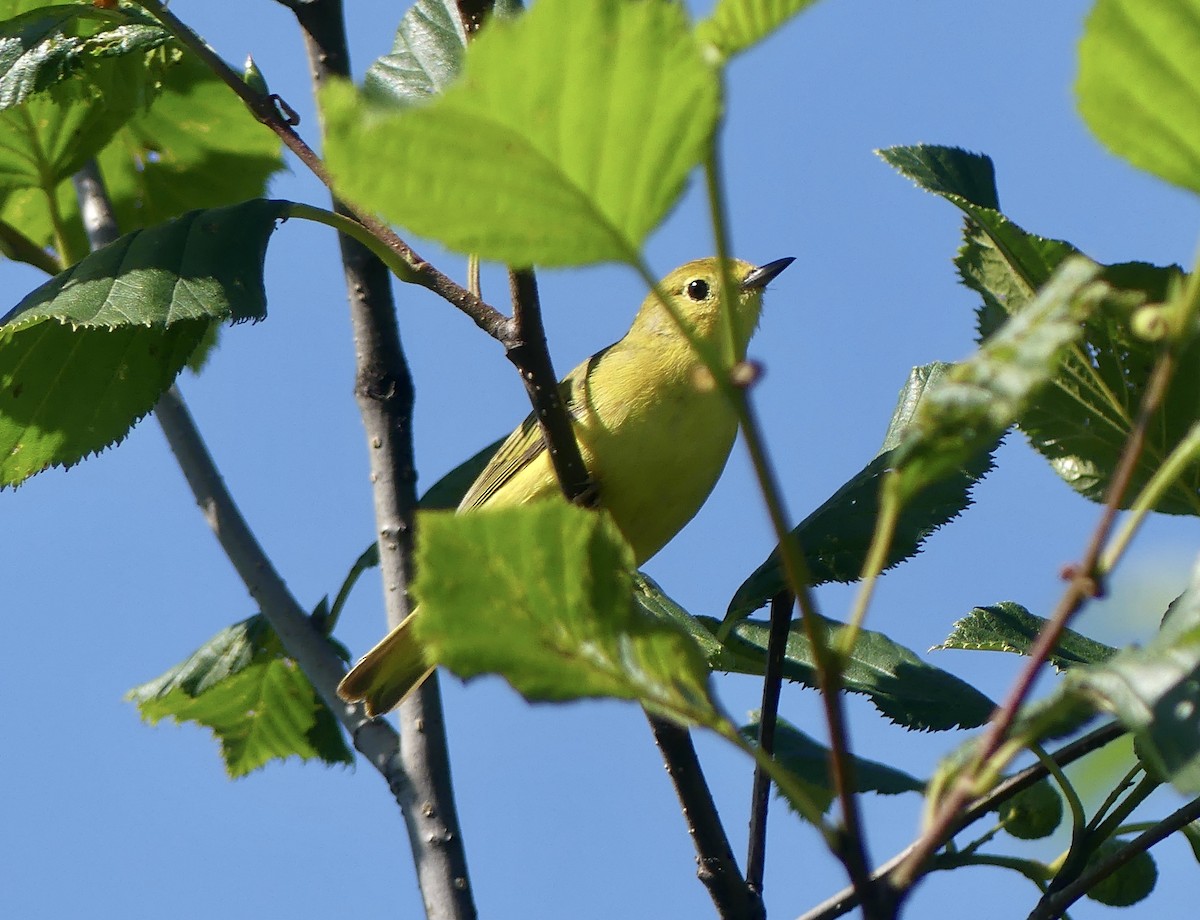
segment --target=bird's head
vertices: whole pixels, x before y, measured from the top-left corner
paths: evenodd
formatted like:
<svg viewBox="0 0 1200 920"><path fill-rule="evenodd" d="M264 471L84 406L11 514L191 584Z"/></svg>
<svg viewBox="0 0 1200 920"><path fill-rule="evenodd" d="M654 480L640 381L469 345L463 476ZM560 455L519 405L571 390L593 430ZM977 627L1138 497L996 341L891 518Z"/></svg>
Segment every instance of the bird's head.
<svg viewBox="0 0 1200 920"><path fill-rule="evenodd" d="M719 261L715 258L704 258L687 263L668 274L659 284L662 294L674 304L678 313L700 339L717 347L725 340L720 302L721 281ZM737 360L744 358L747 343L758 325L764 287L794 260L790 257L757 266L742 260L729 260L730 276L734 284L736 328ZM655 293L651 292L643 304L631 331L634 335L678 337L678 329Z"/></svg>

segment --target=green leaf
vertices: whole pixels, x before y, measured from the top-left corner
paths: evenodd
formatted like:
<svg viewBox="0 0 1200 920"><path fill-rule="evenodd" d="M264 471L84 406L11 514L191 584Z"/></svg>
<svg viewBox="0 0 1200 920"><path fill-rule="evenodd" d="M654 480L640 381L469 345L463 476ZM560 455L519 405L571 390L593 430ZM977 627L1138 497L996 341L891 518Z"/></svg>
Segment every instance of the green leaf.
<svg viewBox="0 0 1200 920"><path fill-rule="evenodd" d="M1098 0L1087 18L1079 49L1079 71L1076 89L1081 114L1092 131L1110 150L1137 166L1181 187L1200 193L1200 81L1194 66L1200 42L1200 2L1196 0Z"/></svg>
<svg viewBox="0 0 1200 920"><path fill-rule="evenodd" d="M841 678L845 691L866 695L875 707L889 719L909 729L935 731L980 726L995 708L991 700L961 679L922 660L917 654L880 633L861 629ZM714 652L706 642L703 646L710 655L709 663L714 670L760 675L764 674L770 625L768 621L750 619L735 625L724 645ZM789 631L783 668L783 676L817 690L818 684L811 645L800 621L793 621ZM838 643L846 625L821 617L818 624L828 648ZM716 619L701 616L694 618L715 637L722 625Z"/></svg>
<svg viewBox="0 0 1200 920"><path fill-rule="evenodd" d="M171 41L171 34L141 11L132 9L105 11L86 4L74 3L30 10L0 23L0 111L21 104L32 94L43 91L104 59L148 52Z"/></svg>
<svg viewBox="0 0 1200 920"><path fill-rule="evenodd" d="M941 649L999 651L1027 655L1046 622L1044 618L1032 614L1021 605L1006 601L995 605L975 608L954 624L946 640L934 648ZM1048 660L1056 670L1062 671L1077 665L1103 663L1117 653L1117 649L1091 639L1070 629L1065 629Z"/></svg>
<svg viewBox="0 0 1200 920"><path fill-rule="evenodd" d="M0 485L15 484L51 465L68 466L122 438L132 425L152 408L215 321L262 318L266 305L262 274L267 240L290 203L259 199L228 208L193 213L158 227L128 234L37 288L0 321Z"/></svg>
<svg viewBox="0 0 1200 920"><path fill-rule="evenodd" d="M388 101L403 106L423 101L442 92L458 78L466 47L466 37L455 0L420 0L406 12L399 25L391 53L377 59L369 68L364 79L363 92L373 100Z"/></svg>
<svg viewBox="0 0 1200 920"><path fill-rule="evenodd" d="M994 442L1013 424L1057 372L1063 350L1080 337L1080 322L1097 308L1109 289L1096 281L1100 267L1080 257L1065 261L1026 309L1015 315L982 344L974 355L953 367L944 380L922 402L896 449L896 488L904 501L943 477L957 473L968 459Z"/></svg>
<svg viewBox="0 0 1200 920"><path fill-rule="evenodd" d="M777 719L774 757L796 778L825 813L836 797L835 789L829 773L830 749L784 719ZM870 792L886 795L895 795L907 792L923 792L924 783L905 772L870 759L852 755L847 760L852 766L851 774L853 781L851 791L859 793ZM751 713L753 721L739 730L750 743L756 743L759 735L758 713Z"/></svg>
<svg viewBox="0 0 1200 920"><path fill-rule="evenodd" d="M697 645L677 628L646 616L631 600L632 553L606 517L553 500L519 508L481 509L469 515L436 512L421 514L415 592L422 608L415 627L432 658L464 678L498 672L529 700L560 701L594 696L635 700L652 711L682 723L715 726L722 723L709 696L707 668Z"/></svg>
<svg viewBox="0 0 1200 920"><path fill-rule="evenodd" d="M1124 263L1105 267L1103 279L1123 294L1084 319L1082 339L1068 347L1054 381L1023 411L1018 423L1033 445L1072 488L1094 501L1104 501L1109 483L1142 402L1149 372L1160 346L1137 338L1129 331L1129 314L1134 303L1164 301L1181 276L1179 268ZM1012 315L1023 311L1059 265L1078 250L1068 243L1028 234L998 212L992 163L987 157L952 148L917 146L881 151L881 156L922 187L947 199L968 214L963 245L955 261L964 284L980 294L979 331L985 341ZM1150 429L1127 495L1130 502L1188 433L1200 410L1200 346L1193 342L1179 354L1174 382ZM1193 464L1168 490L1155 509L1167 513L1200 513L1200 464Z"/></svg>
<svg viewBox="0 0 1200 920"><path fill-rule="evenodd" d="M280 138L260 124L237 96L203 64L189 56L165 72L159 94L148 109L135 114L98 158L120 228L125 231L162 222L194 209L223 207L265 195L270 177L284 169Z"/></svg>
<svg viewBox="0 0 1200 920"><path fill-rule="evenodd" d="M190 721L209 727L219 742L228 773L236 778L258 769L271 760L298 756L303 760L318 759L328 764L350 764L354 762L332 712L326 707L294 661L285 655L277 636L260 614L219 632L191 656L156 679L131 690L126 697L136 703L143 718L154 725L167 716L180 723Z"/></svg>
<svg viewBox="0 0 1200 920"><path fill-rule="evenodd" d="M705 63L678 4L629 0L541 0L515 21L492 21L467 51L463 78L427 105L402 111L374 104L345 85L328 86L321 97L328 128L327 161L335 177L339 193L453 249L512 264L564 265L630 259L680 196L687 176L704 155L718 116L719 89L716 73ZM380 161L403 165L380 171Z"/></svg>
<svg viewBox="0 0 1200 920"><path fill-rule="evenodd" d="M1144 647L1125 648L1103 663L1071 667L1050 696L1023 709L1010 734L1024 743L1040 741L1078 729L1099 712L1112 713L1133 735L1137 753L1152 774L1163 777L1186 796L1200 793L1200 735L1195 731L1200 704L1200 566L1196 567L1187 591L1170 606L1160 633Z"/></svg>
<svg viewBox="0 0 1200 920"><path fill-rule="evenodd" d="M201 63L188 56L166 70L159 85L159 94L147 110L138 107L98 155L98 162L119 226L126 232L165 221L193 209L224 206L264 195L269 177L283 168L280 140L256 121L239 99ZM16 226L41 246L57 244L45 192L40 189L13 190L0 201L0 217ZM85 245L73 188L64 180L54 196L72 250L81 251Z"/></svg>
<svg viewBox="0 0 1200 920"><path fill-rule="evenodd" d="M804 555L813 586L829 582L851 582L859 579L880 509L880 488L889 471L894 468L895 449L926 395L944 379L951 365L936 363L914 368L899 396L879 454L793 530ZM902 509L884 568L891 568L918 553L929 535L959 515L971 504L971 489L993 466L992 455L999 443L998 437L966 460L960 469L937 481ZM739 618L762 606L787 586L778 548L738 588L728 607L727 618Z"/></svg>
<svg viewBox="0 0 1200 920"><path fill-rule="evenodd" d="M424 101L442 92L456 80L461 70L467 42L456 0L418 0L405 14L398 28L391 53L379 58L369 67L364 80L363 92L373 100L405 106ZM520 0L498 0L489 12L489 17L512 18L521 12Z"/></svg>
<svg viewBox="0 0 1200 920"><path fill-rule="evenodd" d="M782 26L790 19L814 4L816 0L719 0L711 15L696 25L697 38L715 48L726 59L748 49L761 41Z"/></svg>

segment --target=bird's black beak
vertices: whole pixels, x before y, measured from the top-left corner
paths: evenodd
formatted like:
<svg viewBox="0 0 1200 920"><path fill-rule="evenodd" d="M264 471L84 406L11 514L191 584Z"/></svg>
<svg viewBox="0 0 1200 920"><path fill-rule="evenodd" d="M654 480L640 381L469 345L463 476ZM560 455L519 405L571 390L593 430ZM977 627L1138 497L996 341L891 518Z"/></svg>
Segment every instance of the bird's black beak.
<svg viewBox="0 0 1200 920"><path fill-rule="evenodd" d="M765 287L794 261L794 257L785 257L768 263L749 272L739 285L742 290L761 289Z"/></svg>

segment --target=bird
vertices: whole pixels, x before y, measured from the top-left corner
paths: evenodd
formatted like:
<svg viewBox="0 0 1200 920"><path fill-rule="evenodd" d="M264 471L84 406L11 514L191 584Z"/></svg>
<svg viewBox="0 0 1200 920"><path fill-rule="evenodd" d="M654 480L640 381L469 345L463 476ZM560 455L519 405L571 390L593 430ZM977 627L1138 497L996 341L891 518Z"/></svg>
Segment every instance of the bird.
<svg viewBox="0 0 1200 920"><path fill-rule="evenodd" d="M737 415L727 396L714 386L701 359L653 290L645 299L625 337L586 359L560 382L560 392L594 492L595 504L605 509L632 549L637 566L649 560L695 516L722 474L738 432ZM718 354L732 342L734 363L742 362L759 321L763 291L794 259L787 257L759 266L740 260L728 259L729 276L734 282L734 328L731 336L721 305L721 262L715 258L694 259L669 273L658 286L701 347ZM456 512L521 505L561 495L560 486L533 413L505 440L463 497ZM343 701L363 704L368 717L388 712L424 681L434 669L413 629L420 616L419 606L354 665L336 688Z"/></svg>

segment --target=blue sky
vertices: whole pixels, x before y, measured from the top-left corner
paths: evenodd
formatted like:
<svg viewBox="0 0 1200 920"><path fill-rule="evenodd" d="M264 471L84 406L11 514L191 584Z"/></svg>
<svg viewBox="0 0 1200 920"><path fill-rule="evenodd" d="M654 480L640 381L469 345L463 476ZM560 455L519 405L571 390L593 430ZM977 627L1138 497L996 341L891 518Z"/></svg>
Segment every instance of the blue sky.
<svg viewBox="0 0 1200 920"><path fill-rule="evenodd" d="M1003 210L1029 231L1070 240L1096 259L1191 263L1200 211L1192 197L1138 172L1102 149L1077 117L1072 95L1078 38L1089 3L824 0L731 68L725 150L735 253L757 263L792 254L798 261L771 286L762 328L750 351L768 370L756 395L793 519L799 520L873 455L909 367L971 352L974 299L954 282L960 214L891 171L871 151L916 141L962 146L994 157ZM420 913L403 824L375 771L278 764L236 783L226 779L214 743L195 726L147 728L121 696L254 609L195 507L152 419L120 446L68 472L51 471L0 497L9 654L1 671L0 914L16 917L176 917ZM460 807L480 913L489 918L690 918L712 914L662 765L637 708L611 703L530 707L496 680L464 685L444 682ZM267 263L268 322L229 331L205 375L180 384L235 496L302 604L333 591L374 530L362 432L352 395L353 355L336 246L328 229L291 221L274 236ZM1076 497L1015 434L965 517L933 538L922 555L883 580L869 625L923 652L973 606L1011 599L1044 614L1060 592L1059 568L1079 555L1099 509ZM399 288L400 324L417 384L417 464L424 486L519 421L528 409L521 386L494 342L428 292ZM773 544L740 446L708 506L646 570L692 612L716 614ZM181 0L171 7L233 63L252 52L271 84L301 113L304 136L317 137L300 37L287 10L267 1L235 7ZM1156 519L1139 541L1108 602L1087 613L1078 628L1112 643L1145 638L1186 575L1195 542L1192 521ZM541 274L550 345L560 372L622 334L645 292L629 269L604 267ZM843 885L843 877L812 831L775 806L765 892L772 917L795 916ZM1036 899L1029 884L983 868L930 878L909 915L958 914L969 896L973 918L1023 916ZM850 703L855 748L924 776L957 737L908 734ZM711 250L703 201L694 186L647 250L659 273ZM703 736L698 742L738 854L742 853L750 763ZM1160 845L1160 889L1129 916L1179 913L1194 886L1195 862L1181 838ZM399 6L364 0L349 5L356 74L390 47ZM911 796L867 801L872 853L881 862L913 837L919 801ZM365 579L344 616L339 638L360 653L384 631L377 579ZM929 656L996 697L1016 668L1016 658L940 651ZM296 163L272 185L272 195L324 205L325 192ZM821 734L816 696L789 686L782 707L789 720ZM720 698L736 717L758 704L753 680L721 679ZM0 279L9 306L38 280L5 264ZM464 262L417 240L421 252L461 279ZM820 592L825 614L845 612L847 590ZM1008 849L1052 857L1061 841ZM1106 909L1083 901L1072 916L1099 917ZM488 273L484 292L500 303L503 289ZM1161 814L1177 803L1165 793L1152 801Z"/></svg>

